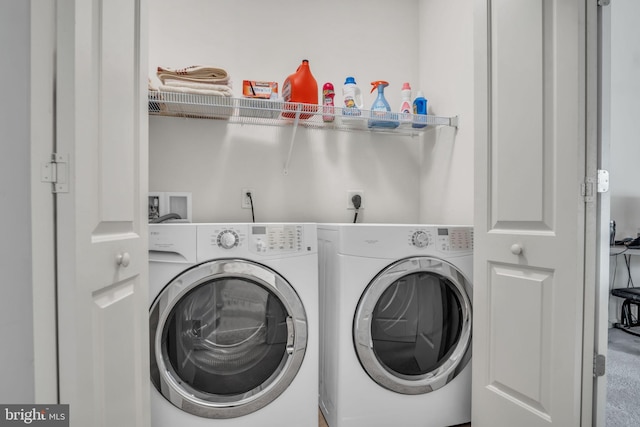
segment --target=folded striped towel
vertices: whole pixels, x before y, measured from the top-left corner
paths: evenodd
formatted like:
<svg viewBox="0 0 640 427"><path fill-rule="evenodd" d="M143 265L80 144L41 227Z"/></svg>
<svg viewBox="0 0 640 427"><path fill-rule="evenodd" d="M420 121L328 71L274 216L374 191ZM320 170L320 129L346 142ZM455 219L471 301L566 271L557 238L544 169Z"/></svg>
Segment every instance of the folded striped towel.
<svg viewBox="0 0 640 427"><path fill-rule="evenodd" d="M166 80L184 81L202 83L219 84L224 85L229 82L229 76L226 70L220 68L204 66L194 66L178 69L174 69L167 67L159 67L157 69L157 75L160 80L164 84Z"/></svg>

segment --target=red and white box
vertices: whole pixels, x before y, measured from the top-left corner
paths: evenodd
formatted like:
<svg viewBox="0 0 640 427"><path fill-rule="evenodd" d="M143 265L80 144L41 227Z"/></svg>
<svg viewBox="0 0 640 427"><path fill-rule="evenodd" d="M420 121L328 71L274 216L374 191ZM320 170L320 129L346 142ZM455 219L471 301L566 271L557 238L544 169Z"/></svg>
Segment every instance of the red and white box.
<svg viewBox="0 0 640 427"><path fill-rule="evenodd" d="M278 82L259 81L243 80L242 91L242 96L248 98L271 99L276 99L278 96Z"/></svg>

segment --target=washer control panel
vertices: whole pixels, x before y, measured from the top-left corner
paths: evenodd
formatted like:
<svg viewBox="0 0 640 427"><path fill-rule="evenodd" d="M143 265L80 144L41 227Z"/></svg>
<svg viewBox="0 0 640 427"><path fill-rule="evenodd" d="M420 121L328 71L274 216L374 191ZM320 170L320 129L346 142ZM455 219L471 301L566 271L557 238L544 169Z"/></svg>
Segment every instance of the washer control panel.
<svg viewBox="0 0 640 427"><path fill-rule="evenodd" d="M298 252L304 251L304 244L303 227L299 225L251 225L249 232L249 251L264 254L272 254Z"/></svg>
<svg viewBox="0 0 640 427"><path fill-rule="evenodd" d="M470 227L426 227L412 230L408 237L409 245L418 248L434 248L441 252L454 252L469 251L473 249L473 229Z"/></svg>
<svg viewBox="0 0 640 427"><path fill-rule="evenodd" d="M273 257L284 255L316 253L317 249L317 238L315 232L315 225L307 223L271 223L207 224L197 224L197 260L206 260L221 257L250 257L251 255Z"/></svg>
<svg viewBox="0 0 640 427"><path fill-rule="evenodd" d="M437 233L436 248L441 251L446 252L468 251L473 249L473 228L438 228Z"/></svg>

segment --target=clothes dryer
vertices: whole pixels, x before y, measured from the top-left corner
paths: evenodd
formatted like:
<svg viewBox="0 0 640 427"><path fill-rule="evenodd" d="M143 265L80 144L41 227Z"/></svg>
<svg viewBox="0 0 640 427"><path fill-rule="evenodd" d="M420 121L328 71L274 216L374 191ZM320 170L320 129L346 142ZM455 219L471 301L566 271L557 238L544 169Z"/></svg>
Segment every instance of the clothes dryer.
<svg viewBox="0 0 640 427"><path fill-rule="evenodd" d="M318 324L317 237L315 224L253 224L158 224L149 226L150 292L150 312L151 418L153 427L253 427L312 426L317 424L318 398Z"/></svg>
<svg viewBox="0 0 640 427"><path fill-rule="evenodd" d="M318 224L320 305L321 309L320 406L330 427L400 426L405 427L443 427L469 422L471 418L471 371L472 267L473 228L464 226L337 224Z"/></svg>

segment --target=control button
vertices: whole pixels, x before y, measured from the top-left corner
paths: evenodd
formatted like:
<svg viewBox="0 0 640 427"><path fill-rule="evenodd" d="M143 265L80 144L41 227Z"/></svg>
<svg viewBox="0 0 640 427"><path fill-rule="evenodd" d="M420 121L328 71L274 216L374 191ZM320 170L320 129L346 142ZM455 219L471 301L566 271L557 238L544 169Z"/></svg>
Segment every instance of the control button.
<svg viewBox="0 0 640 427"><path fill-rule="evenodd" d="M267 244L261 240L258 240L256 243L256 248L258 252L265 252L267 248Z"/></svg>
<svg viewBox="0 0 640 427"><path fill-rule="evenodd" d="M224 230L218 235L217 240L218 246L226 249L230 249L238 245L239 238L236 232L232 230Z"/></svg>
<svg viewBox="0 0 640 427"><path fill-rule="evenodd" d="M412 239L412 244L417 247L422 248L428 246L429 242L429 236L423 231L417 231L413 234Z"/></svg>

